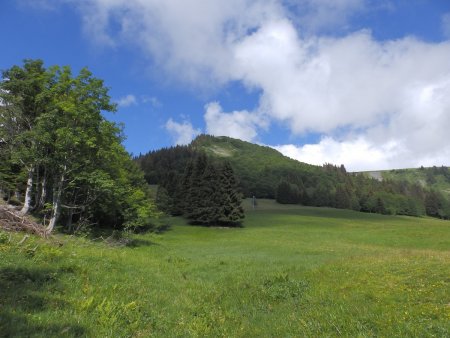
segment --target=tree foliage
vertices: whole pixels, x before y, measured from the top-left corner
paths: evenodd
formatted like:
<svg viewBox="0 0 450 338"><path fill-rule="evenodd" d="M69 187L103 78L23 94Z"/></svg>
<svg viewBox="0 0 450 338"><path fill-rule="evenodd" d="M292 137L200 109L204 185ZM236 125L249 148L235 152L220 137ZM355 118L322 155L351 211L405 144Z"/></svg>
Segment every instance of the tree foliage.
<svg viewBox="0 0 450 338"><path fill-rule="evenodd" d="M284 180L282 181L281 181L277 188L276 197L277 202L283 204L298 204L300 200L300 191L297 185L288 182Z"/></svg>
<svg viewBox="0 0 450 338"><path fill-rule="evenodd" d="M193 224L206 225L239 226L244 218L244 212L242 206L242 198L234 172L230 164L213 161L202 152L185 151L192 157L185 164L184 172L177 171L172 167L168 167L165 174L161 173L156 174L161 177L157 195L158 206L163 210L173 215L183 215ZM170 158L172 154L179 154L182 148L176 147L171 149L164 149L164 154ZM168 164L173 162L167 159L163 161Z"/></svg>
<svg viewBox="0 0 450 338"><path fill-rule="evenodd" d="M25 60L23 67L15 66L3 72L3 79L0 84L1 118L0 150L1 162L0 186L6 198L10 198L12 193L25 195L24 205L30 204L34 213L44 215L49 221L48 230L52 231L55 225L62 220L71 231L74 223L82 221L100 225L134 228L150 225L157 212L149 196L143 174L122 146L123 135L120 128L103 117L103 112L114 112L116 108L112 103L102 80L95 78L89 70L84 68L75 77L69 67L56 66L45 69L41 60Z"/></svg>

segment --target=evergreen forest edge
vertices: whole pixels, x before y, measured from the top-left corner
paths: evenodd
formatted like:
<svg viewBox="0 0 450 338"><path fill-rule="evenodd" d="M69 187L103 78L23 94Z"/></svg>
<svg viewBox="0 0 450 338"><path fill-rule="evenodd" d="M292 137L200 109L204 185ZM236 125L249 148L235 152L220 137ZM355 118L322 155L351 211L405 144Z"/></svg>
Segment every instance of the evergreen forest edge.
<svg viewBox="0 0 450 338"><path fill-rule="evenodd" d="M225 137L200 136L187 146L178 146L150 152L132 159L122 145L123 135L121 127L105 118L102 113L117 111L102 80L94 77L86 67L74 76L70 67L53 66L46 69L42 60L25 60L22 66L14 66L3 72L0 87L0 194L10 203L21 207L21 214L32 214L40 219L51 234L56 224L61 224L69 232L85 228L108 227L133 230L152 228L161 211L168 214L185 216L192 224L234 226L241 225L244 215L241 203L243 197L274 198L280 203L324 207L331 207L384 214L419 216L425 215L446 219L450 218L450 205L448 199L442 192L405 180L376 180L361 174L347 173L345 167L332 165L314 166L288 159L272 149ZM238 151L223 157L216 150L225 144ZM148 184L159 185L155 201L152 196ZM450 179L448 168L442 167L439 173Z"/></svg>
<svg viewBox="0 0 450 338"><path fill-rule="evenodd" d="M450 218L450 206L448 198L442 191L416 182L396 177L380 180L375 179L363 173L348 173L343 165L339 166L328 164L317 166L302 163L288 158L271 148L227 137L216 137L209 135L200 135L190 145L170 147L140 155L135 159L143 170L146 181L150 184L159 185L157 200L160 206L170 206L165 210L174 215L179 215L178 209L169 207L176 201L185 172L186 166L202 153L206 153L212 162L229 162L234 169L240 190L245 198L266 198L273 199L282 204L300 204L308 206L328 207L391 215L428 216L446 219ZM450 170L446 167L420 168L429 177L441 176L450 183Z"/></svg>

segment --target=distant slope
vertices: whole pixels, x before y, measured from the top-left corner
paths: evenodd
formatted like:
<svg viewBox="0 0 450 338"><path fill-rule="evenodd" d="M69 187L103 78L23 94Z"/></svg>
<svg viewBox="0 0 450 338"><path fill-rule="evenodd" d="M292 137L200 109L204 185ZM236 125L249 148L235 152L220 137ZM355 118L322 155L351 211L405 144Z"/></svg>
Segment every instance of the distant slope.
<svg viewBox="0 0 450 338"><path fill-rule="evenodd" d="M407 181L408 183L419 184L424 188L436 190L441 192L450 197L450 168L441 166L443 167L416 168L388 170L361 172L370 177L380 180Z"/></svg>

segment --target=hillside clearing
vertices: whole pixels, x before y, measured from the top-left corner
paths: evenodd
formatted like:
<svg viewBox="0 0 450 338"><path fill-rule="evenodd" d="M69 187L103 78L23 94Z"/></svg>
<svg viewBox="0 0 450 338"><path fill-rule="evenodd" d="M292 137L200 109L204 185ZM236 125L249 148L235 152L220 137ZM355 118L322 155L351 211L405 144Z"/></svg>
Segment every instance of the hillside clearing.
<svg viewBox="0 0 450 338"><path fill-rule="evenodd" d="M116 337L177 336L277 337L282 336L437 336L450 336L450 227L448 222L426 218L384 216L332 209L279 205L267 200L259 200L255 211L246 200L247 216L243 228L207 228L187 226L181 218L169 218L172 229L166 233L134 236L134 246L118 247L102 242L70 237L58 237L61 246L33 237L21 245L17 244L23 236L13 235L11 241L3 232L0 236L0 332L7 336L112 336Z"/></svg>

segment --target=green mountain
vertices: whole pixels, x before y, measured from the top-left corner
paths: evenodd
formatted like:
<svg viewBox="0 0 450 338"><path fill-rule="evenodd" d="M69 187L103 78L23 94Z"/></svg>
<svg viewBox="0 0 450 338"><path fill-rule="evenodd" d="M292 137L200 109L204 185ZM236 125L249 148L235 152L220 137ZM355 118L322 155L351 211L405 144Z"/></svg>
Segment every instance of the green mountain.
<svg viewBox="0 0 450 338"><path fill-rule="evenodd" d="M136 160L144 171L148 184L157 184L166 191L168 204L175 201L180 192L181 182L186 179L186 169L201 153L205 153L214 162L229 162L238 181L240 189L245 197L274 198L280 203L333 207L375 213L418 216L423 215L450 219L450 185L449 180L450 174L447 168L436 168L364 173L347 173L343 166L339 167L329 164L316 166L304 163L288 158L272 148L226 137L215 137L207 135L200 135L189 146L179 146L163 149L139 156Z"/></svg>
<svg viewBox="0 0 450 338"><path fill-rule="evenodd" d="M194 140L190 146L194 150L206 152L207 155L230 162L241 182L242 188L246 196L251 196L255 195L261 197L274 198L276 188L282 178L288 178L294 181L301 181L308 177L314 176L323 172L323 168L294 160L283 155L275 149L224 136L216 137L205 135L201 135Z"/></svg>

